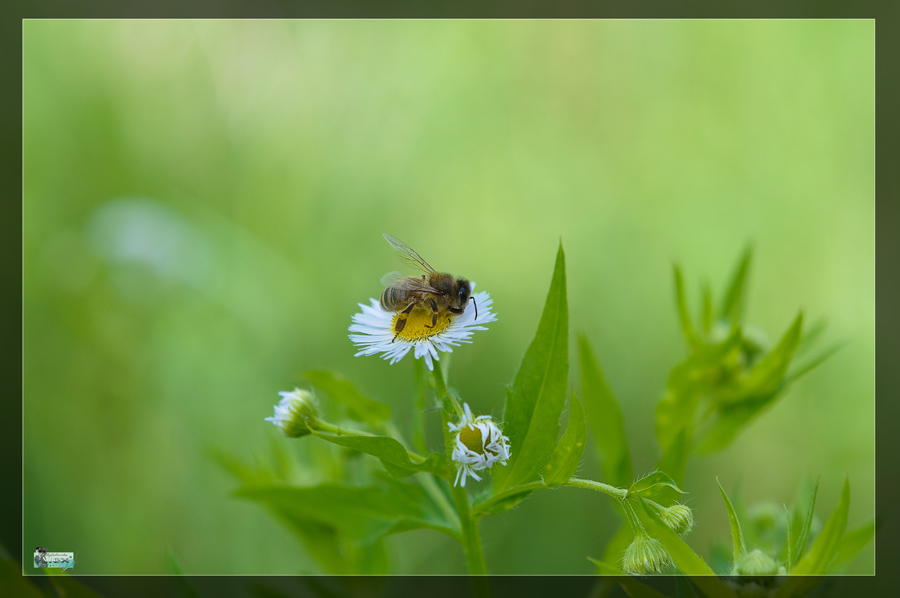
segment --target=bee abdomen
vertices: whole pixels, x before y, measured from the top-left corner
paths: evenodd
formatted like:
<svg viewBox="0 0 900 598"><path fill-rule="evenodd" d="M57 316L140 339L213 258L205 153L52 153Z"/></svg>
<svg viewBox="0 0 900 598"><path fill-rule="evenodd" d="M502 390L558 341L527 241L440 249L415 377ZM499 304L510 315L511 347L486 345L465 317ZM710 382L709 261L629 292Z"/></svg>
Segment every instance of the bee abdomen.
<svg viewBox="0 0 900 598"><path fill-rule="evenodd" d="M396 311L396 304L398 299L396 289L392 286L385 288L380 298L380 304L383 310L388 311Z"/></svg>

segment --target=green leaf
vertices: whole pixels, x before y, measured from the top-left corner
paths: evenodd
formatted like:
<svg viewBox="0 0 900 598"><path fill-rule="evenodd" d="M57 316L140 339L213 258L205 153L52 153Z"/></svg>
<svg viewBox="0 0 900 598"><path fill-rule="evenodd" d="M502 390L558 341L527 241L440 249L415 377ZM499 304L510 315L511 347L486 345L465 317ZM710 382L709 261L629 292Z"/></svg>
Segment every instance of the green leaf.
<svg viewBox="0 0 900 598"><path fill-rule="evenodd" d="M294 527L306 528L309 521L319 525L315 532L325 535L329 529L344 537L369 543L382 536L414 529L430 528L458 538L459 531L419 485L386 480L384 485L357 487L335 484L326 484L310 487L298 487L274 485L262 486L246 486L237 491L236 495L263 503L277 515Z"/></svg>
<svg viewBox="0 0 900 598"><path fill-rule="evenodd" d="M846 527L850 498L850 491L849 480L845 480L839 503L826 522L822 530L804 557L800 559L791 574L796 575L821 575L827 573L830 565L837 552Z"/></svg>
<svg viewBox="0 0 900 598"><path fill-rule="evenodd" d="M559 420L565 401L568 371L568 317L566 293L565 258L560 244L549 292L536 334L524 357L507 398L504 413L504 432L510 439L512 456L505 467L493 468L494 491L497 495L502 491L540 478L541 469L555 449L559 435Z"/></svg>
<svg viewBox="0 0 900 598"><path fill-rule="evenodd" d="M310 382L328 395L334 400L343 403L347 406L348 416L355 420L375 424L390 417L390 408L385 404L373 400L365 396L349 381L331 372L323 370L306 371L305 376Z"/></svg>
<svg viewBox="0 0 900 598"><path fill-rule="evenodd" d="M698 453L708 453L723 449L731 443L742 428L771 405L784 387L784 380L793 352L800 337L803 317L800 313L774 350L764 357L741 381L738 387L727 394L721 395L719 409L717 416L702 435L697 447Z"/></svg>
<svg viewBox="0 0 900 598"><path fill-rule="evenodd" d="M778 391L781 386L794 352L801 337L802 329L803 315L801 311L797 316L776 347L752 368L741 382L740 389L741 396L735 400L740 402L769 396Z"/></svg>
<svg viewBox="0 0 900 598"><path fill-rule="evenodd" d="M414 461L410 459L410 454L399 441L387 436L362 435L350 432L339 434L320 430L310 427L312 434L329 442L365 453L378 458L393 477L403 477L420 472L428 472L445 478L448 474L444 455L437 453L432 453L423 461Z"/></svg>
<svg viewBox="0 0 900 598"><path fill-rule="evenodd" d="M626 436L623 417L617 400L608 386L603 373L597 361L587 338L581 334L579 338L579 348L582 376L582 388L587 416L593 431L593 439L602 454L604 475L608 483L621 487L629 484L633 477L631 461Z"/></svg>
<svg viewBox="0 0 900 598"><path fill-rule="evenodd" d="M822 580L820 576L827 572L831 563L839 549L846 525L850 496L849 481L846 479L839 502L805 557L799 560L787 579L777 590L774 598L791 598L795 596L803 596Z"/></svg>
<svg viewBox="0 0 900 598"><path fill-rule="evenodd" d="M791 384L804 375L817 367L842 348L842 344L836 343L804 362L793 367L785 376L783 382L784 386Z"/></svg>
<svg viewBox="0 0 900 598"><path fill-rule="evenodd" d="M838 549L831 566L832 571L846 564L871 541L875 533L875 522L872 521L867 524L845 533L840 542Z"/></svg>
<svg viewBox="0 0 900 598"><path fill-rule="evenodd" d="M570 479L576 472L586 445L587 431L584 409L577 395L573 392L570 401L570 414L566 430L549 460L544 467L543 478L546 486L551 487L562 485Z"/></svg>
<svg viewBox="0 0 900 598"><path fill-rule="evenodd" d="M730 524L733 546L733 552L732 554L733 562L737 563L742 556L746 553L746 549L740 523L734 508L726 492L717 478L717 482L728 513Z"/></svg>
<svg viewBox="0 0 900 598"><path fill-rule="evenodd" d="M678 534L671 530L647 504L643 498L638 498L640 508L636 510L649 535L659 540L664 546L679 569L691 578L695 585L707 596L711 598L735 598L734 592L718 579L708 565L686 543Z"/></svg>
<svg viewBox="0 0 900 598"><path fill-rule="evenodd" d="M694 329L689 312L685 295L683 279L680 267L676 263L673 267L677 309L682 333L689 347L693 349L699 346L701 342Z"/></svg>
<svg viewBox="0 0 900 598"><path fill-rule="evenodd" d="M787 527L786 534L786 540L784 549L782 550L784 563L787 571L791 570L796 559L793 546L794 526L792 519L792 515L785 505L786 523Z"/></svg>
<svg viewBox="0 0 900 598"><path fill-rule="evenodd" d="M708 283L704 283L701 289L702 299L701 322L704 333L708 335L711 332L713 320L712 292Z"/></svg>
<svg viewBox="0 0 900 598"><path fill-rule="evenodd" d="M722 362L739 349L742 337L740 327L732 327L728 337L719 343L700 347L672 370L667 381L667 392L657 405L656 414L656 433L659 444L665 453L681 431L685 430L685 440L690 447L693 436L693 421L700 396L710 391L710 377L721 368Z"/></svg>
<svg viewBox="0 0 900 598"><path fill-rule="evenodd" d="M740 261L735 270L719 311L719 318L729 320L735 324L740 320L742 313L746 288L746 280L752 255L752 248L748 246L744 251Z"/></svg>
<svg viewBox="0 0 900 598"><path fill-rule="evenodd" d="M680 489L672 478L665 473L660 471L656 471L636 481L627 491L626 498L641 497L652 500L665 506L669 506L677 500L679 494L687 494Z"/></svg>
<svg viewBox="0 0 900 598"><path fill-rule="evenodd" d="M806 550L810 530L813 522L815 505L818 487L820 479L818 477L812 491L805 519L802 525L798 530L798 533L792 554L794 563L797 563L803 556Z"/></svg>

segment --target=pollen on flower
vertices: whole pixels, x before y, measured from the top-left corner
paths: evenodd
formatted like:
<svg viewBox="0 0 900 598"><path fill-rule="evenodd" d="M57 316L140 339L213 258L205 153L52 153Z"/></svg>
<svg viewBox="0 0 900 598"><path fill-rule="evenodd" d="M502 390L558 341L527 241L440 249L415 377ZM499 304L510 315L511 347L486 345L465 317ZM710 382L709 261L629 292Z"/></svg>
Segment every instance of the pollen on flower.
<svg viewBox="0 0 900 598"><path fill-rule="evenodd" d="M470 426L467 426L462 429L459 434L459 439L466 447L475 452L480 454L484 454L484 444L481 430Z"/></svg>
<svg viewBox="0 0 900 598"><path fill-rule="evenodd" d="M449 327L452 322L452 316L440 314L432 328L433 314L433 310L417 306L407 315L405 324L402 330L397 334L397 338L409 342L421 341L440 334ZM391 329L396 331L396 323L402 314L398 312L391 320Z"/></svg>

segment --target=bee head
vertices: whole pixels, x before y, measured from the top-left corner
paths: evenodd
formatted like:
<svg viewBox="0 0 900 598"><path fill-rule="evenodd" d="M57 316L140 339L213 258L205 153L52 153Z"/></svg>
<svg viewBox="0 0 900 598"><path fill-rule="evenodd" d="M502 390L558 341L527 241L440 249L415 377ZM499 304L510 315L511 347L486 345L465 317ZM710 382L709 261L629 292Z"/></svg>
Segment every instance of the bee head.
<svg viewBox="0 0 900 598"><path fill-rule="evenodd" d="M457 279L458 286L459 285L457 293L457 300L459 301L459 305L464 308L468 302L471 294L471 286L469 282L465 279Z"/></svg>

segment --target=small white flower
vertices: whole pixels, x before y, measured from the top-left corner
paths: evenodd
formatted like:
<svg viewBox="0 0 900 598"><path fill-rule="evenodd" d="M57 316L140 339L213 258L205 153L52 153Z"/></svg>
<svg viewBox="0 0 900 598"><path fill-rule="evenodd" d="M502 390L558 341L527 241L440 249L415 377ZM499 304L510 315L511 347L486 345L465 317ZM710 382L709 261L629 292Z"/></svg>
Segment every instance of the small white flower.
<svg viewBox="0 0 900 598"><path fill-rule="evenodd" d="M474 419L468 405L464 403L464 415L457 424L447 423L451 432L457 432L452 457L459 465L454 486L461 484L464 488L467 475L478 481L482 479L474 472L493 467L494 463L499 462L505 466L510 456L509 438L503 435L499 427L492 421L490 416L480 416Z"/></svg>
<svg viewBox="0 0 900 598"><path fill-rule="evenodd" d="M294 391L285 391L277 393L283 398L275 407L275 416L264 419L273 423L285 436L295 438L310 434L307 418L317 418L317 409L312 394L308 391L295 388Z"/></svg>
<svg viewBox="0 0 900 598"><path fill-rule="evenodd" d="M433 328L428 327L432 324L433 312L428 308L415 308L409 315L401 333L394 332L394 324L400 313L382 311L378 299L370 299L371 305L358 304L362 311L352 316L353 323L349 328L349 338L360 350L355 356L380 354L392 364L400 360L413 348L415 359L424 358L429 370L433 370L433 360L439 360L438 352L452 352L452 346L459 346L463 342L469 342L474 330L487 330L483 325L497 320L496 315L491 311L492 301L488 293L480 292L472 295L473 300L468 303L463 313L439 318ZM473 290L476 283L471 283Z"/></svg>

